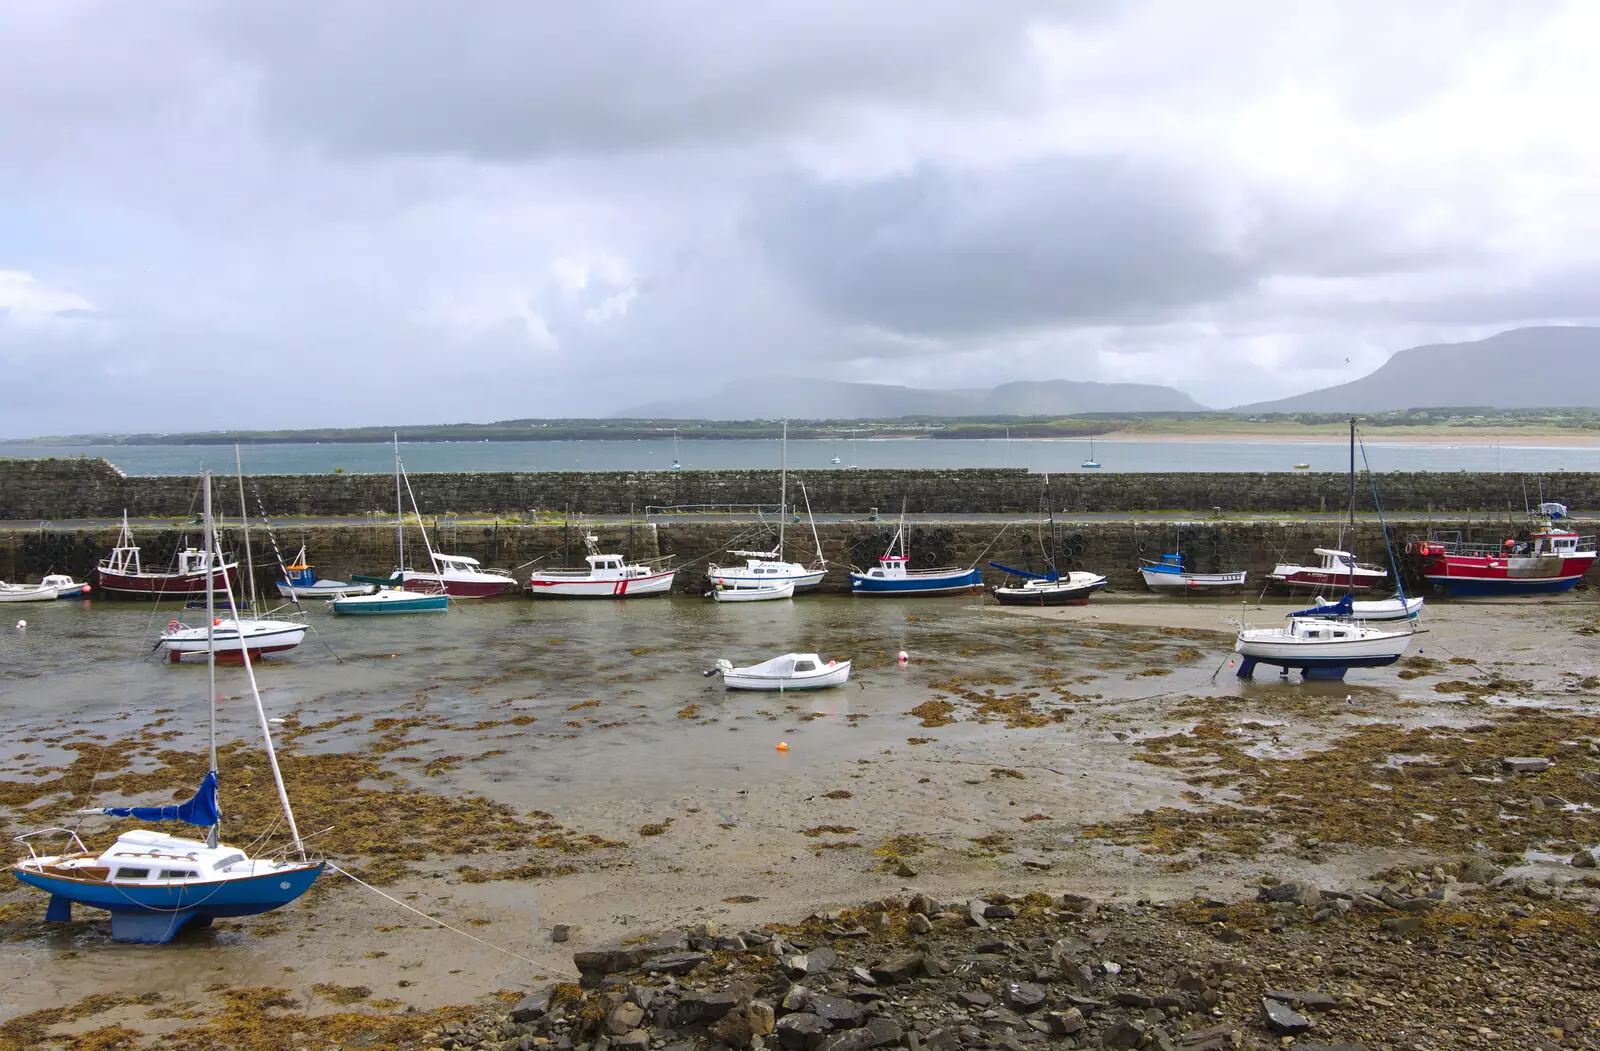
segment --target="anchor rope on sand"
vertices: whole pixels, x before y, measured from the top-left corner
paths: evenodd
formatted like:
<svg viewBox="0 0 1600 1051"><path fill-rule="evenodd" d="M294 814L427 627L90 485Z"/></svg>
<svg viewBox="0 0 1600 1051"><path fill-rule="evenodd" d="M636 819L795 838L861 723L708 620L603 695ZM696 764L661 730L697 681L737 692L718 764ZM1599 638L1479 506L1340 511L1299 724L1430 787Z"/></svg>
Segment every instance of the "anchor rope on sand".
<svg viewBox="0 0 1600 1051"><path fill-rule="evenodd" d="M430 921L441 927L479 944L533 966L543 968L540 963L454 926L399 899L368 883L331 861L326 861L327 867L386 900Z"/></svg>

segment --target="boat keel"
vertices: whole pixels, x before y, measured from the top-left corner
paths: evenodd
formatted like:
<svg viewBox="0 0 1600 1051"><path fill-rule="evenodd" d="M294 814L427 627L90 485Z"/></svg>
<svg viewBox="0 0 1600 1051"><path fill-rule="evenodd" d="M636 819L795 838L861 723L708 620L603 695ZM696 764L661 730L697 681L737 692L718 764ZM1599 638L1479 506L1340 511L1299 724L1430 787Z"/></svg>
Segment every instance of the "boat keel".
<svg viewBox="0 0 1600 1051"><path fill-rule="evenodd" d="M1296 666L1301 673L1303 681L1343 681L1349 666L1339 665L1320 665ZM1261 661L1256 658L1246 657L1242 661L1237 673L1237 677L1244 680L1253 680L1254 671ZM1288 677L1291 665L1273 665L1279 667L1282 675Z"/></svg>
<svg viewBox="0 0 1600 1051"><path fill-rule="evenodd" d="M182 909L170 911L116 909L111 911L112 926L111 941L147 944L164 944L169 942L192 920L196 921L196 926L210 926L210 917L199 917L195 909Z"/></svg>
<svg viewBox="0 0 1600 1051"><path fill-rule="evenodd" d="M72 901L58 894L52 894L44 917L47 922L70 922L72 918Z"/></svg>

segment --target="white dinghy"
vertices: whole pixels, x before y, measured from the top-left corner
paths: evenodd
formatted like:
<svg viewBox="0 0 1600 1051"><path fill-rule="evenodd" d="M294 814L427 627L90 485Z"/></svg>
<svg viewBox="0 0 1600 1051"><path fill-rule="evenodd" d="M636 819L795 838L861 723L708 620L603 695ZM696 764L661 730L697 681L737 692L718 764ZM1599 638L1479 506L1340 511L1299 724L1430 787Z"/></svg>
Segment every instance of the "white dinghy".
<svg viewBox="0 0 1600 1051"><path fill-rule="evenodd" d="M851 670L851 661L824 661L816 654L789 653L750 667L735 668L728 660L718 660L715 669L707 674L721 673L726 688L744 690L787 691L820 689L843 685L848 682Z"/></svg>
<svg viewBox="0 0 1600 1051"><path fill-rule="evenodd" d="M760 586L729 586L717 585L709 593L716 602L747 602L789 599L793 597L797 582L791 579Z"/></svg>
<svg viewBox="0 0 1600 1051"><path fill-rule="evenodd" d="M43 584L13 584L0 582L0 602L20 602L53 601L58 597L59 590L56 586Z"/></svg>

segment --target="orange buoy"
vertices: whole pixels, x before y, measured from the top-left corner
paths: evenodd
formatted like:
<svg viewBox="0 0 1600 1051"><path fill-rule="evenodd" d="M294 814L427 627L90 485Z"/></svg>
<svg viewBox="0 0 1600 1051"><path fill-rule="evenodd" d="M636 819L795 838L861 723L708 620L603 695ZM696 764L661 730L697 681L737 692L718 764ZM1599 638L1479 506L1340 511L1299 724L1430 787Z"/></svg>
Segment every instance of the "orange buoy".
<svg viewBox="0 0 1600 1051"><path fill-rule="evenodd" d="M788 744L785 742L778 742L775 747L778 752L787 752L789 748Z"/></svg>

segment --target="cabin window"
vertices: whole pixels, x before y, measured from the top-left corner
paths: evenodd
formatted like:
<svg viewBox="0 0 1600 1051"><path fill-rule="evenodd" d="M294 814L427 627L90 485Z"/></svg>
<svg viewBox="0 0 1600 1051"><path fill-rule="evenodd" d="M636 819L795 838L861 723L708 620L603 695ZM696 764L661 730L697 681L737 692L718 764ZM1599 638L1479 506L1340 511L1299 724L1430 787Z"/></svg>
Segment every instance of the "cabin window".
<svg viewBox="0 0 1600 1051"><path fill-rule="evenodd" d="M122 867L118 869L115 879L128 880L140 880L149 878L149 869L145 868L138 868Z"/></svg>
<svg viewBox="0 0 1600 1051"><path fill-rule="evenodd" d="M235 853L226 856L215 863L214 870L219 871L228 867L236 863L243 862L246 857L241 853Z"/></svg>
<svg viewBox="0 0 1600 1051"><path fill-rule="evenodd" d="M196 872L185 870L162 870L160 874L160 879L175 880L184 880L196 878L197 874Z"/></svg>
<svg viewBox="0 0 1600 1051"><path fill-rule="evenodd" d="M807 672L816 670L816 666L815 662L809 661L797 661L793 669L797 672Z"/></svg>

